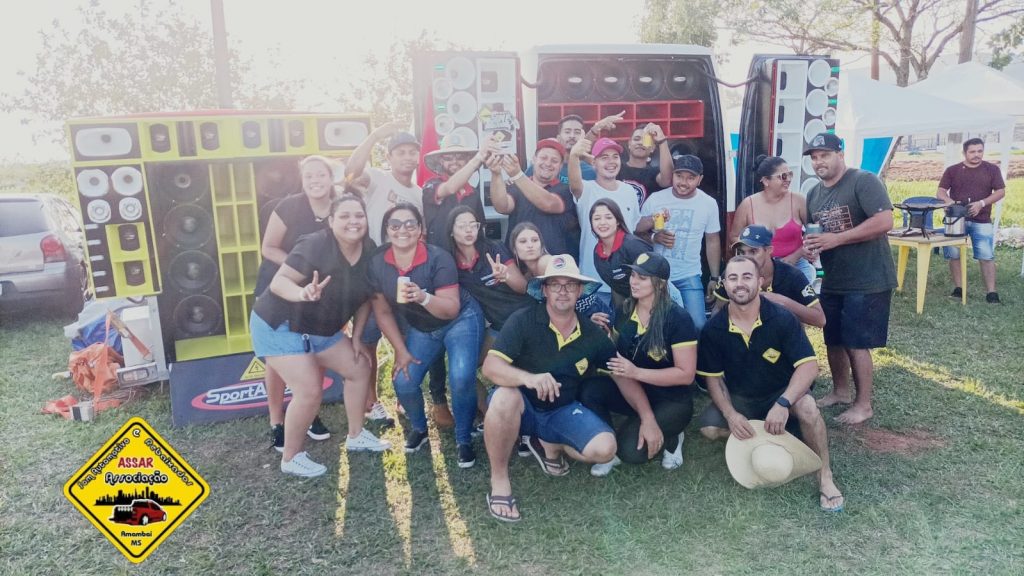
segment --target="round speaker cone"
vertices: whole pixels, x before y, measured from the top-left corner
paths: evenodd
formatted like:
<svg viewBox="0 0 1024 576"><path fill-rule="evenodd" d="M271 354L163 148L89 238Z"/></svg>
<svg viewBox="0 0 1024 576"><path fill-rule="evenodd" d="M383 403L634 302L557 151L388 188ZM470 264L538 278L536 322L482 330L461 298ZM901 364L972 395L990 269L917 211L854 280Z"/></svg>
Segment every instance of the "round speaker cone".
<svg viewBox="0 0 1024 576"><path fill-rule="evenodd" d="M470 59L461 56L450 59L446 66L446 74L451 83L452 87L457 90L464 90L470 87L474 83L476 72L474 64Z"/></svg>
<svg viewBox="0 0 1024 576"><path fill-rule="evenodd" d="M816 135L826 131L826 124L821 120L816 118L811 120L805 125L804 132L804 139L806 143L810 143Z"/></svg>
<svg viewBox="0 0 1024 576"><path fill-rule="evenodd" d="M194 293L199 292L205 292L214 285L217 278L217 265L210 256L202 252L192 250L180 253L171 262L167 281L178 291Z"/></svg>
<svg viewBox="0 0 1024 576"><path fill-rule="evenodd" d="M830 78L826 83L824 89L827 95L831 98L837 97L839 90L839 82L837 78Z"/></svg>
<svg viewBox="0 0 1024 576"><path fill-rule="evenodd" d="M809 65L807 78L809 83L815 87L820 88L824 86L831 76L831 65L825 60L819 59L814 61Z"/></svg>
<svg viewBox="0 0 1024 576"><path fill-rule="evenodd" d="M183 337L196 337L209 335L215 331L221 323L222 311L218 302L206 295L191 295L182 300L175 308L173 314L174 324L177 334Z"/></svg>
<svg viewBox="0 0 1024 576"><path fill-rule="evenodd" d="M164 218L164 235L178 247L184 249L196 249L205 245L213 237L213 223L211 214L195 205L187 204L173 208Z"/></svg>
<svg viewBox="0 0 1024 576"><path fill-rule="evenodd" d="M801 193L806 196L820 181L817 177L810 177L801 184L800 189Z"/></svg>
<svg viewBox="0 0 1024 576"><path fill-rule="evenodd" d="M156 182L155 193L162 195L166 195L175 203L192 202L204 196L209 190L209 177L206 164L174 164L165 166L158 166L154 168L155 178L150 179L151 185L151 192L153 192L152 182Z"/></svg>
<svg viewBox="0 0 1024 576"><path fill-rule="evenodd" d="M479 145L478 138L475 132L466 126L462 126L455 129L450 133L444 137L441 144L440 148L446 148L454 146L460 146L472 149L476 149Z"/></svg>
<svg viewBox="0 0 1024 576"><path fill-rule="evenodd" d="M626 71L622 65L606 64L598 67L596 75L599 80L597 83L597 92L604 98L610 100L620 100L625 96L629 89L629 84L626 79Z"/></svg>
<svg viewBox="0 0 1024 576"><path fill-rule="evenodd" d="M663 89L665 81L665 74L659 67L648 65L636 68L632 77L632 88L637 97L644 100L648 100L657 98Z"/></svg>
<svg viewBox="0 0 1024 576"><path fill-rule="evenodd" d="M143 181L141 172L136 167L124 166L115 170L111 175L111 179L114 190L119 194L125 196L134 196L143 190Z"/></svg>
<svg viewBox="0 0 1024 576"><path fill-rule="evenodd" d="M594 75L589 65L585 63L565 62L563 64L562 79L560 83L565 99L577 101L585 100L592 94L594 87Z"/></svg>
<svg viewBox="0 0 1024 576"><path fill-rule="evenodd" d="M93 198L103 196L108 192L110 183L108 175L104 171L97 169L88 169L80 171L76 178L79 191L83 196Z"/></svg>
<svg viewBox="0 0 1024 576"><path fill-rule="evenodd" d="M672 66L666 73L666 81L669 92L674 99L686 100L695 98L698 88L698 71L694 66L680 63Z"/></svg>
<svg viewBox="0 0 1024 576"><path fill-rule="evenodd" d="M479 108L476 99L468 92L455 92L447 101L447 111L457 124L468 124L476 118Z"/></svg>
<svg viewBox="0 0 1024 576"><path fill-rule="evenodd" d="M86 212L91 222L99 224L105 223L109 221L112 213L110 204L104 200L93 200L87 204Z"/></svg>
<svg viewBox="0 0 1024 576"><path fill-rule="evenodd" d="M454 89L451 80L446 77L435 78L433 83L432 90L435 101L443 101L450 97Z"/></svg>
<svg viewBox="0 0 1024 576"><path fill-rule="evenodd" d="M142 215L143 212L142 205L138 198L132 198L122 198L118 205L118 210L121 218L127 221L133 221L139 219Z"/></svg>
<svg viewBox="0 0 1024 576"><path fill-rule="evenodd" d="M256 192L260 198L280 198L301 191L301 178L297 162L293 159L262 159L255 162L254 168Z"/></svg>
<svg viewBox="0 0 1024 576"><path fill-rule="evenodd" d="M825 111L828 106L828 98L823 90L819 89L815 89L808 93L807 96L805 105L807 113L813 116L821 116Z"/></svg>
<svg viewBox="0 0 1024 576"><path fill-rule="evenodd" d="M822 116L824 122L827 126L831 126L835 125L837 118L837 112L835 108L830 107L827 108Z"/></svg>
<svg viewBox="0 0 1024 576"><path fill-rule="evenodd" d="M455 122L451 115L443 112L435 117L435 130L440 135L446 135L452 131L455 127Z"/></svg>

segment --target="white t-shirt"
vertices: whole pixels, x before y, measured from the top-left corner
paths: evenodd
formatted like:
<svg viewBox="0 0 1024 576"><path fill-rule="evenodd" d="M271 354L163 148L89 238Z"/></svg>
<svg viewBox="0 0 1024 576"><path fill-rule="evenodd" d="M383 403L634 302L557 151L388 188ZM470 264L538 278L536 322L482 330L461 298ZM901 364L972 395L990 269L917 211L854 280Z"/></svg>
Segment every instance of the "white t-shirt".
<svg viewBox="0 0 1024 576"><path fill-rule="evenodd" d="M666 229L676 234L674 247L670 249L658 243L654 243L655 252L666 258L671 268L670 280L674 281L702 274L700 252L703 235L720 232L719 211L716 201L699 188L691 198L681 199L674 195L672 187L650 195L644 203L641 213L643 217L650 216L663 209L668 208L669 218L665 224Z"/></svg>
<svg viewBox="0 0 1024 576"><path fill-rule="evenodd" d="M384 213L399 202L407 202L417 206L422 216L422 189L414 184L408 187L398 182L390 172L373 167L369 167L365 171L369 178L369 182L364 198L366 204L369 233L370 237L379 245L381 244L381 231Z"/></svg>
<svg viewBox="0 0 1024 576"><path fill-rule="evenodd" d="M610 191L602 187L595 181L583 181L583 193L576 201L576 207L581 231L580 248L580 268L583 275L599 280L599 276L594 265L594 251L598 241L591 228L590 221L590 210L594 203L601 199L607 198L616 202L622 212L625 222L631 234L634 230L640 218L640 210L635 190L631 185L621 181L616 181L618 188L614 191ZM610 292L610 288L603 283L600 292Z"/></svg>

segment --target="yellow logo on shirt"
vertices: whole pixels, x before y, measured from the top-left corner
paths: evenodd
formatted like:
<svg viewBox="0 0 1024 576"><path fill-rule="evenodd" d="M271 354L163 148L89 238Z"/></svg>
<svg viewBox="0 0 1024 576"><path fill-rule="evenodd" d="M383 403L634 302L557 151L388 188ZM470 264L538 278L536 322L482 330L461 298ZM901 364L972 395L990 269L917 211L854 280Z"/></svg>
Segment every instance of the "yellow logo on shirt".
<svg viewBox="0 0 1024 576"><path fill-rule="evenodd" d="M781 355L779 351L773 348L768 348L762 355L767 361L773 364L778 360Z"/></svg>
<svg viewBox="0 0 1024 576"><path fill-rule="evenodd" d="M582 375L586 372L589 365L587 360L588 359L584 358L575 364L575 366L579 374Z"/></svg>

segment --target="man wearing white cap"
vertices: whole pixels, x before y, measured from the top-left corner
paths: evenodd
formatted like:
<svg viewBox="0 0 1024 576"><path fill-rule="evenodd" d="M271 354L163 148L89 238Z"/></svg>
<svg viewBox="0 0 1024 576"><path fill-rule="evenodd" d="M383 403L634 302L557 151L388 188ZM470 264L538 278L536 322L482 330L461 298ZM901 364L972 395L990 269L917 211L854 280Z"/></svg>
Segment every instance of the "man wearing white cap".
<svg viewBox="0 0 1024 576"><path fill-rule="evenodd" d="M732 436L740 440L749 440L757 434L750 420L764 419L763 429L769 434L778 435L785 433L788 426L801 434L822 463L818 474L821 509L829 512L842 510L844 499L832 477L825 424L814 400L808 393L818 372L814 351L798 319L790 312L760 295L761 278L756 261L746 256L737 256L728 261L723 280L730 301L726 309L712 317L705 326L698 342L697 373L706 378L707 387L713 401L699 417L702 434L712 440ZM792 427L791 415L795 417L800 427Z"/></svg>

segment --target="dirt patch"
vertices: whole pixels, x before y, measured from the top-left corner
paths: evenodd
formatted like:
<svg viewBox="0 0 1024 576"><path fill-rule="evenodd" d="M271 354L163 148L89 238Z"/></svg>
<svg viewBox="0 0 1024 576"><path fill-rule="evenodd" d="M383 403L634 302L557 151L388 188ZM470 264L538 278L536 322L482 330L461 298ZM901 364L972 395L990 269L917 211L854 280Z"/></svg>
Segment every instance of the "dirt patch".
<svg viewBox="0 0 1024 576"><path fill-rule="evenodd" d="M916 429L904 432L898 432L882 428L858 427L843 433L843 435L854 439L869 451L886 454L896 454L906 456L916 456L928 450L946 447L949 443L944 439L924 430Z"/></svg>
<svg viewBox="0 0 1024 576"><path fill-rule="evenodd" d="M894 159L890 164L885 176L888 181L927 181L940 179L945 167L942 159ZM1018 178L1024 176L1024 159L1012 158L1007 178ZM998 158L992 163L999 164Z"/></svg>

